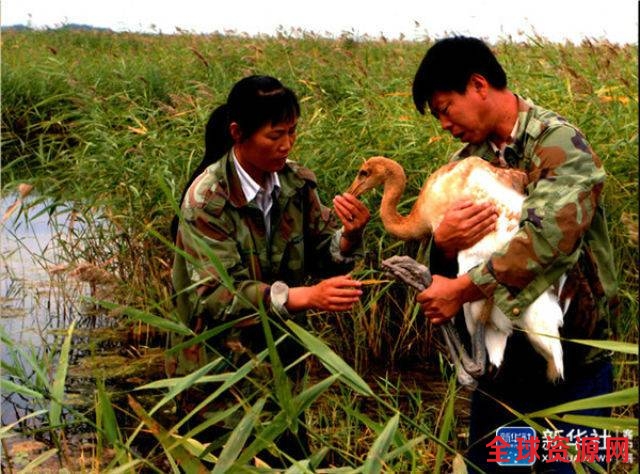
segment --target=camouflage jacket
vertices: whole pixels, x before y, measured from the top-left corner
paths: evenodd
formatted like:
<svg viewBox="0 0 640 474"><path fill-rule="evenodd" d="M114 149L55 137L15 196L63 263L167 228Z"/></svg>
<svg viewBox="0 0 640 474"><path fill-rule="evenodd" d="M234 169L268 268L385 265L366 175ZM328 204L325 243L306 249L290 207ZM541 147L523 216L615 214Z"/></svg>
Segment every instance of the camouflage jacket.
<svg viewBox="0 0 640 474"><path fill-rule="evenodd" d="M246 202L233 160L227 155L207 169L193 181L181 206L182 218L176 239L177 252L174 258L172 278L175 292L176 309L181 320L197 333L229 321L243 318L217 345L225 346L230 338L240 337L242 343L252 350L263 349L257 341L262 330L255 317L261 305L273 316L269 302L269 285L278 280L283 281L291 287L307 284L311 277L324 277L348 272L360 248L351 256L342 256L339 251L341 227L330 209L322 205L317 192L315 175L308 169L290 160L279 174L280 192L271 209L271 239L267 237L263 215L256 202ZM187 373L204 364L209 358L200 344L180 351L167 365L167 373ZM173 344L182 341L175 335ZM292 315L298 319L303 315Z"/></svg>
<svg viewBox="0 0 640 474"><path fill-rule="evenodd" d="M573 299L563 329L565 337L580 338L607 337L605 317L607 301L613 298L617 289L616 270L604 212L600 200L605 178L605 171L600 160L579 130L560 116L519 97L518 126L514 141L503 150L507 166L520 169L527 173L529 182L520 220L520 229L508 245L492 255L489 261L471 270L468 275L487 297L493 295L495 304L507 315L516 317L549 286L556 284L562 274L567 274L568 278L562 294ZM500 166L489 141L478 145L468 144L454 156L453 160L475 155L480 156Z"/></svg>

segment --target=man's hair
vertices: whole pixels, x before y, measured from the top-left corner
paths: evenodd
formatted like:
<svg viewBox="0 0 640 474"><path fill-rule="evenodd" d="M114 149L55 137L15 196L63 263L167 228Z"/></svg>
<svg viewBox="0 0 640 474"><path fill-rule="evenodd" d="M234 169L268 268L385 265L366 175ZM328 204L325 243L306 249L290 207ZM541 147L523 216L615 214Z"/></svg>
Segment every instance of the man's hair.
<svg viewBox="0 0 640 474"><path fill-rule="evenodd" d="M507 78L504 70L487 44L476 38L460 36L454 36L437 41L426 53L415 75L412 88L414 105L421 114L425 114L425 107L436 92L455 92L464 93L471 75L475 73L483 76L493 88L503 90L507 85Z"/></svg>

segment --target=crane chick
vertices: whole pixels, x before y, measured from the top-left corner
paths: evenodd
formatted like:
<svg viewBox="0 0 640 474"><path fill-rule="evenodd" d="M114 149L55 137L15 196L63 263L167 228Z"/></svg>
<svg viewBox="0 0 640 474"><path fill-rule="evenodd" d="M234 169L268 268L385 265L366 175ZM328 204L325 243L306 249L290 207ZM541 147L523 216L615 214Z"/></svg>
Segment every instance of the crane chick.
<svg viewBox="0 0 640 474"><path fill-rule="evenodd" d="M421 240L429 237L440 224L449 207L464 197L479 202L492 202L498 212L497 228L473 246L458 253L459 274L464 274L475 266L487 261L492 254L507 244L518 230L522 207L525 197L526 174L519 170L498 168L479 157L471 157L444 165L428 177L408 215L400 216L397 207L406 187L406 178L402 166L394 160L378 156L365 161L348 191L357 197L369 190L381 186L383 190L380 211L381 220L387 232L402 240ZM515 325L524 330L535 350L547 360L547 376L549 380L556 381L563 378L562 348L559 337L559 329L563 323L563 312L553 288L547 288L518 318L510 319L496 306L491 307L487 321L482 321L484 300L464 304L465 323L472 339L480 324L484 324L484 344L491 364L499 368L502 362L507 340Z"/></svg>

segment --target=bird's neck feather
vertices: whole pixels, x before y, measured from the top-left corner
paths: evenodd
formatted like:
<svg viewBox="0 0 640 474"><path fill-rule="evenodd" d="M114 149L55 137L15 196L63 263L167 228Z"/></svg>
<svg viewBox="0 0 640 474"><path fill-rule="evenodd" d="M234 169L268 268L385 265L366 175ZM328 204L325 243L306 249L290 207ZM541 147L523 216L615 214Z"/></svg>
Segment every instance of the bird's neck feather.
<svg viewBox="0 0 640 474"><path fill-rule="evenodd" d="M419 199L415 201L414 205L408 215L403 216L398 212L397 208L406 186L406 179L403 174L397 173L393 173L385 180L383 196L381 201L380 216L386 231L398 238L404 240L420 239L425 238L431 229L429 222L420 217L419 206Z"/></svg>

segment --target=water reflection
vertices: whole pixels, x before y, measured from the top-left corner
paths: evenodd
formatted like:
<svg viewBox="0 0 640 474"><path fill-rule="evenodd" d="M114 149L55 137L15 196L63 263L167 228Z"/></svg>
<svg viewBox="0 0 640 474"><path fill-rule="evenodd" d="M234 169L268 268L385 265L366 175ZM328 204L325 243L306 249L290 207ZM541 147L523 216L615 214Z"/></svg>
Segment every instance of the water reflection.
<svg viewBox="0 0 640 474"><path fill-rule="evenodd" d="M54 208L51 201L34 197L26 198L24 203L20 203L18 195L8 195L1 199L3 219L0 229L0 295L1 321L4 334L12 343L0 345L0 355L4 364L3 377L11 373L13 367L25 379L33 381L35 370L28 358L38 362L51 358L53 351L60 343L60 330L66 327L77 310L77 303L86 290L80 282L70 285L67 276L59 271L65 253L63 247L66 237L71 237L73 228L77 225L69 208L61 207ZM19 394L2 392L2 425L10 423L32 411L29 406L31 401ZM17 202L17 205L9 215L8 210Z"/></svg>
<svg viewBox="0 0 640 474"><path fill-rule="evenodd" d="M68 216L64 214L50 215L45 211L49 204L44 201L28 209L29 203L18 209L3 223L0 232L0 237L2 244L0 278L0 292L3 314L3 328L17 342L30 342L38 344L43 333L39 329L47 327L50 322L51 306L52 301L57 301L55 295L56 287L47 269L55 264L56 254L56 244L53 238L55 230L63 227ZM2 208L6 209L16 200L16 196L10 196L2 199ZM2 351L3 360L6 354L3 346Z"/></svg>
<svg viewBox="0 0 640 474"><path fill-rule="evenodd" d="M2 391L2 425L12 423L41 408L48 408L50 402L48 397L56 370L59 351L71 322L76 321L64 391L64 405L89 412L94 402L95 379L100 378L120 387L131 385L130 379L143 374L150 377L162 368L162 348L136 347L128 341L129 330L118 317L110 316L96 304L95 300L114 300L114 290L123 277L113 271L115 260L123 246L116 236L116 232L99 210L90 210L88 215L79 215L71 205L56 205L50 200L30 196L9 215L6 210L19 198L15 195L2 198L0 213L4 215L0 230L0 299L2 335L8 342L0 344L0 353L3 364L2 378L44 394L45 398L35 399L24 394L25 390ZM39 419L31 419L21 427L29 428L38 426Z"/></svg>

